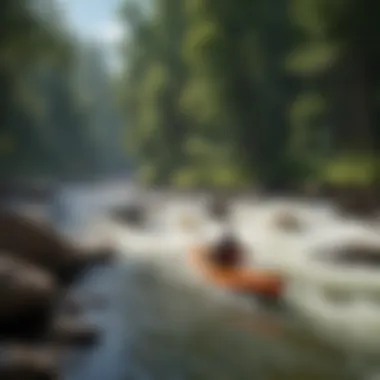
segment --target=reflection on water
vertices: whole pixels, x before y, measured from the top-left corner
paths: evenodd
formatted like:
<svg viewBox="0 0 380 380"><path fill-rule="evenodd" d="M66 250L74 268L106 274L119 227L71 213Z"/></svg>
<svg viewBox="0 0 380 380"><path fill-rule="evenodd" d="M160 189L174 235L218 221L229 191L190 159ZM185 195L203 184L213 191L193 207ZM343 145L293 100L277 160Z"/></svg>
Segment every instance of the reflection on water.
<svg viewBox="0 0 380 380"><path fill-rule="evenodd" d="M103 380L103 379L116 380L122 379L125 371L125 358L123 354L124 341L123 339L124 317L122 311L122 306L120 292L123 287L121 286L125 272L121 266L117 265L105 268L94 268L88 272L83 280L76 289L76 295L77 299L85 301L89 294L92 295L97 294L105 297L107 304L105 308L88 308L85 311L85 318L91 325L100 326L103 331L100 343L91 349L84 349L78 348L71 351L68 356L63 371L63 378L66 380Z"/></svg>

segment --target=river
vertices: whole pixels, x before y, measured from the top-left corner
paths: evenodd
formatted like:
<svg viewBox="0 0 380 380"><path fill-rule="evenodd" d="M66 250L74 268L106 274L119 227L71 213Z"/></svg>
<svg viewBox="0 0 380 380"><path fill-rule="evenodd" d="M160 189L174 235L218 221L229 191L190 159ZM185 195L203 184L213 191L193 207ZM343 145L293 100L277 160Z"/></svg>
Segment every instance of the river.
<svg viewBox="0 0 380 380"><path fill-rule="evenodd" d="M87 318L104 329L102 344L92 349L72 353L64 374L67 380L202 380L258 379L263 380L349 380L353 379L374 380L380 375L379 368L358 352L353 352L322 339L307 328L300 319L284 310L272 311L261 308L251 299L225 293L207 288L187 275L187 270L169 258L155 257L153 251L148 260L138 260L121 252L119 261L112 268L98 269L89 273L78 291L85 298L88 291L101 293L108 299L109 305L105 310L88 310ZM124 190L104 188L80 189L70 188L62 194L59 206L55 205L49 212L65 233L80 234L92 220L102 214L112 205L124 203L129 198Z"/></svg>

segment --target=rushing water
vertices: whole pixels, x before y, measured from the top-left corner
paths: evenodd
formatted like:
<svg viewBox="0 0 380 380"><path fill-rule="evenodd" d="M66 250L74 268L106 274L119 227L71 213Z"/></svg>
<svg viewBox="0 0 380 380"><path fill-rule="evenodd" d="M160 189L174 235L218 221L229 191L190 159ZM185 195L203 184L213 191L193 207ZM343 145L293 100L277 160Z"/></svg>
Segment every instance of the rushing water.
<svg viewBox="0 0 380 380"><path fill-rule="evenodd" d="M100 273L92 273L84 282L82 291L97 289L109 299L108 311L89 312L89 319L105 328L103 344L76 357L66 376L68 380L98 379L119 380L202 380L260 379L265 380L325 380L376 379L377 372L376 361L372 362L367 357L318 336L302 320L284 308L269 310L259 306L254 299L225 293L206 284L186 265L186 260L170 255L158 255L153 250L144 254L128 251L121 245L120 259L116 266ZM101 213L106 202L99 193L91 197L72 191L65 195L65 208L69 207L61 221L61 226L70 227L78 233L78 225L85 227L87 222Z"/></svg>

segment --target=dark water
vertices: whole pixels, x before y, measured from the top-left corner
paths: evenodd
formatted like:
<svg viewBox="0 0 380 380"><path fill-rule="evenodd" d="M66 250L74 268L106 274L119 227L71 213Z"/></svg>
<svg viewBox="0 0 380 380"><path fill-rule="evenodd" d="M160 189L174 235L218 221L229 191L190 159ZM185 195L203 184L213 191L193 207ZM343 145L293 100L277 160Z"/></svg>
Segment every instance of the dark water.
<svg viewBox="0 0 380 380"><path fill-rule="evenodd" d="M375 379L377 369L374 363L370 363L359 356L347 353L343 348L338 349L328 342L323 342L311 333L296 317L282 311L269 311L255 306L253 300L237 299L207 290L198 284L187 281L185 274L174 276L170 274L183 269L167 264L171 271L165 271L153 260L149 262L138 262L121 257L119 262L113 268L97 269L89 274L78 291L85 299L87 292L98 292L104 294L109 301L109 308L94 312L89 309L87 318L104 329L103 343L94 349L73 353L65 370L65 379L70 380L213 380L253 380L328 380ZM69 190L61 199L64 204L52 211L61 227L66 230L80 231L79 225L85 229L86 222L106 210L108 196L99 192L90 197L86 191Z"/></svg>

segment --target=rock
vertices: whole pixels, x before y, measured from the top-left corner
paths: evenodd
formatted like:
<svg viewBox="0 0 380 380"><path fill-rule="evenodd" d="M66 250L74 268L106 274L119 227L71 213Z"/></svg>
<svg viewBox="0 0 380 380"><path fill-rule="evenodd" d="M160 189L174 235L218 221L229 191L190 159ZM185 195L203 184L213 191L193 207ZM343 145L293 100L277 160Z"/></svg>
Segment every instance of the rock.
<svg viewBox="0 0 380 380"><path fill-rule="evenodd" d="M79 300L70 302L69 297L75 287L74 283L86 268L93 264L109 264L115 256L112 246L101 240L102 234L96 234L97 239L76 242L63 237L43 220L37 220L31 216L0 210L0 342L4 343L0 351L0 380L57 379L60 364L60 355L56 354L58 347L64 348L70 345L87 346L96 344L101 334L98 329L81 320L84 307ZM92 301L103 308L104 300L99 298ZM66 302L66 308L61 306Z"/></svg>
<svg viewBox="0 0 380 380"><path fill-rule="evenodd" d="M70 265L66 266L64 271L61 271L60 276L64 283L73 283L76 279L80 278L82 274L92 266L95 265L102 265L111 264L115 257L115 249L106 246L90 247L84 246L86 245L78 244L75 249L75 254L72 258Z"/></svg>
<svg viewBox="0 0 380 380"><path fill-rule="evenodd" d="M345 214L357 217L374 217L380 208L380 194L378 186L369 186L365 187L357 186L348 186L325 186L324 193L325 198L329 199L336 203L342 212Z"/></svg>
<svg viewBox="0 0 380 380"><path fill-rule="evenodd" d="M59 236L55 230L43 222L39 221L27 216L8 211L0 211L0 249L10 252L16 257L22 258L23 260L51 271L57 273L63 268L71 263L76 253L71 245Z"/></svg>
<svg viewBox="0 0 380 380"><path fill-rule="evenodd" d="M317 198L323 195L323 186L321 183L313 181L306 181L302 186L300 190L300 195L309 198L314 199L312 198Z"/></svg>
<svg viewBox="0 0 380 380"><path fill-rule="evenodd" d="M146 219L146 212L145 208L142 204L136 203L131 204L121 208L117 208L111 211L111 216L116 220L120 222L129 224L137 227L141 227L145 223Z"/></svg>
<svg viewBox="0 0 380 380"><path fill-rule="evenodd" d="M28 216L6 211L0 211L0 249L12 252L12 255L34 265L42 268L51 273L64 283L72 281L74 277L90 264L109 263L113 257L113 249L103 245L98 242L92 245L77 243L64 238L57 233L58 232L42 221L38 221Z"/></svg>
<svg viewBox="0 0 380 380"><path fill-rule="evenodd" d="M62 303L60 308L62 313L65 315L72 316L78 316L82 315L84 309L83 305L78 298L75 298L72 294L68 294L62 301Z"/></svg>
<svg viewBox="0 0 380 380"><path fill-rule="evenodd" d="M210 215L218 220L224 220L228 217L230 212L229 207L229 203L227 197L223 196L217 196L213 198L208 206L208 211Z"/></svg>
<svg viewBox="0 0 380 380"><path fill-rule="evenodd" d="M289 232L297 232L302 230L303 226L301 221L297 215L293 212L290 210L281 210L275 214L273 220L274 226L284 231Z"/></svg>
<svg viewBox="0 0 380 380"><path fill-rule="evenodd" d="M49 334L50 339L55 342L62 344L68 345L83 346L91 346L97 343L101 334L98 329L91 325L87 323L82 321L76 317L59 317L55 322L54 320L51 330Z"/></svg>
<svg viewBox="0 0 380 380"><path fill-rule="evenodd" d="M77 252L77 261L85 264L87 263L98 264L110 264L114 260L115 256L115 249L110 246L104 246L101 245L93 247L78 247Z"/></svg>
<svg viewBox="0 0 380 380"><path fill-rule="evenodd" d="M343 248L338 251L334 253L333 257L335 262L339 263L341 265L360 266L369 267L380 266L380 247L371 246L364 244L358 244Z"/></svg>
<svg viewBox="0 0 380 380"><path fill-rule="evenodd" d="M28 345L13 343L11 344L2 344L0 352L0 378L3 380L51 380L58 379L59 369L60 365L61 353L56 347Z"/></svg>
<svg viewBox="0 0 380 380"><path fill-rule="evenodd" d="M49 316L58 292L58 288L57 283L51 274L35 266L13 257L9 253L1 252L0 257L0 296L2 301L0 304L0 335L22 334L31 335L38 334L41 330L45 321Z"/></svg>

